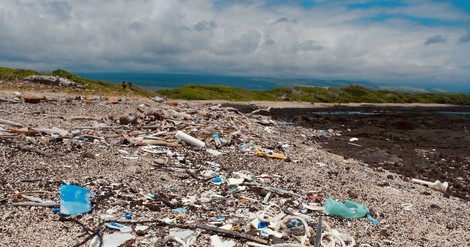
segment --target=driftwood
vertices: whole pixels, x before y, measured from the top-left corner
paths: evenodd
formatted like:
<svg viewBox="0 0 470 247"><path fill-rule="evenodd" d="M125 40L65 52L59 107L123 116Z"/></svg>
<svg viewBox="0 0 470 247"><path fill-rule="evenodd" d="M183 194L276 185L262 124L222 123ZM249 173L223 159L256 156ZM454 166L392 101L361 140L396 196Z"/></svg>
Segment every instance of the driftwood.
<svg viewBox="0 0 470 247"><path fill-rule="evenodd" d="M218 234L233 238L250 240L258 243L265 244L269 244L268 240L266 240L253 236L247 234L229 230L224 229L217 227L200 224L197 224L196 227L197 228L208 231L214 232Z"/></svg>
<svg viewBox="0 0 470 247"><path fill-rule="evenodd" d="M31 147L20 145L18 145L17 148L24 151L30 151L35 152L39 154L43 155L47 157L49 157L52 155L49 152L38 149L40 148L35 147Z"/></svg>
<svg viewBox="0 0 470 247"><path fill-rule="evenodd" d="M77 120L95 120L97 121L102 119L98 117L86 116L72 116L70 117L64 117L64 119L66 119L70 121Z"/></svg>
<svg viewBox="0 0 470 247"><path fill-rule="evenodd" d="M56 207L60 206L60 203L52 202L17 202L15 203L11 203L12 206L28 206L45 207Z"/></svg>
<svg viewBox="0 0 470 247"><path fill-rule="evenodd" d="M138 146L157 145L164 146L177 147L181 147L181 145L180 144L172 143L161 140L144 140L140 141L137 142L133 144L135 145Z"/></svg>
<svg viewBox="0 0 470 247"><path fill-rule="evenodd" d="M22 128L24 126L20 123L14 122L9 120L1 119L0 120L0 124L3 124L8 125L14 127Z"/></svg>
<svg viewBox="0 0 470 247"><path fill-rule="evenodd" d="M36 130L24 129L11 128L10 127L9 132L21 135L31 136L35 136L39 134L40 133Z"/></svg>
<svg viewBox="0 0 470 247"><path fill-rule="evenodd" d="M154 199L155 199L162 202L164 204L168 207L173 208L177 207L176 206L176 205L169 201L164 198L158 194L154 194Z"/></svg>

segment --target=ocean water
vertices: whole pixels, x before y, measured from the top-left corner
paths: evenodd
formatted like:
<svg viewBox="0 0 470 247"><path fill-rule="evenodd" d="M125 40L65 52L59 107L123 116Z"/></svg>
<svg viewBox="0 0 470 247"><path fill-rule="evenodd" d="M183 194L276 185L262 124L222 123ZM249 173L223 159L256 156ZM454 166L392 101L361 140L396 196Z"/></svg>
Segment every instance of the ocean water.
<svg viewBox="0 0 470 247"><path fill-rule="evenodd" d="M144 73L75 73L80 76L88 79L99 80L103 80L116 83L120 83L123 81L132 83L132 84L153 90L171 88L176 88L191 84L206 85L222 85L243 88L251 90L269 90L280 86L266 78L243 77L231 76L207 75L183 74Z"/></svg>
<svg viewBox="0 0 470 247"><path fill-rule="evenodd" d="M176 88L191 84L202 85L222 85L247 89L252 90L268 90L281 87L287 88L291 88L295 86L343 87L350 85L360 85L370 89L388 89L393 91L422 92L455 92L459 93L470 94L470 84L441 84L438 89L437 85L425 84L414 84L406 83L406 90L402 89L398 83L396 86L365 81L331 80L296 78L286 78L239 76L208 75L192 74L145 73L133 72L87 73L73 72L77 75L86 78L96 80L102 80L116 83L120 83L123 81L130 82L134 84L151 90Z"/></svg>

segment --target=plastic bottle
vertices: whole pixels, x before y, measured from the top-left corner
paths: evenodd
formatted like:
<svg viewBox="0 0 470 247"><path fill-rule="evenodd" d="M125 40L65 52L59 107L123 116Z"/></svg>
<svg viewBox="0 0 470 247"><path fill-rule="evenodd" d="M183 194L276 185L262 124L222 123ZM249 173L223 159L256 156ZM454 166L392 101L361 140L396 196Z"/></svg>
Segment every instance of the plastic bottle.
<svg viewBox="0 0 470 247"><path fill-rule="evenodd" d="M217 134L213 134L212 137L213 138L216 145L216 147L220 148L222 145L222 143L219 135Z"/></svg>

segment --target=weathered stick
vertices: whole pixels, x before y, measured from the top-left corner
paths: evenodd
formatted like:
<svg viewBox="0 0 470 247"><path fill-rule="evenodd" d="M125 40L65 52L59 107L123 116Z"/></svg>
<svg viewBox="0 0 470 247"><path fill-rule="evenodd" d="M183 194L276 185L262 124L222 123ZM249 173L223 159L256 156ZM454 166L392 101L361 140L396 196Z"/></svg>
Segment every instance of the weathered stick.
<svg viewBox="0 0 470 247"><path fill-rule="evenodd" d="M100 120L102 119L98 117L84 116L74 116L70 117L66 117L65 119L70 120L68 121L79 120Z"/></svg>
<svg viewBox="0 0 470 247"><path fill-rule="evenodd" d="M2 119L0 119L0 124L3 124L15 127L22 128L23 126L22 124L8 120Z"/></svg>
<svg viewBox="0 0 470 247"><path fill-rule="evenodd" d="M181 147L181 145L179 144L172 143L161 140L144 140L137 142L134 144L138 146L155 145L167 146L174 147Z"/></svg>
<svg viewBox="0 0 470 247"><path fill-rule="evenodd" d="M37 153L48 157L52 155L51 154L45 151L43 151L38 148L34 147L29 147L20 145L16 147L19 149L25 151L30 151L35 152Z"/></svg>
<svg viewBox="0 0 470 247"><path fill-rule="evenodd" d="M9 132L21 135L32 136L38 135L39 133L39 132L35 130L21 129L13 128L11 128L10 127Z"/></svg>
<svg viewBox="0 0 470 247"><path fill-rule="evenodd" d="M266 240L253 236L244 233L240 233L235 231L228 230L212 226L197 224L196 227L197 228L213 232L233 238L244 239L250 240L259 243L263 244L267 244L270 243Z"/></svg>
<svg viewBox="0 0 470 247"><path fill-rule="evenodd" d="M160 201L167 206L171 208L175 208L176 207L175 204L174 204L171 202L165 199L161 196L158 194L154 194L154 198L159 201Z"/></svg>
<svg viewBox="0 0 470 247"><path fill-rule="evenodd" d="M11 203L12 206L28 206L45 207L56 207L60 206L60 203L50 202L17 202L15 203Z"/></svg>

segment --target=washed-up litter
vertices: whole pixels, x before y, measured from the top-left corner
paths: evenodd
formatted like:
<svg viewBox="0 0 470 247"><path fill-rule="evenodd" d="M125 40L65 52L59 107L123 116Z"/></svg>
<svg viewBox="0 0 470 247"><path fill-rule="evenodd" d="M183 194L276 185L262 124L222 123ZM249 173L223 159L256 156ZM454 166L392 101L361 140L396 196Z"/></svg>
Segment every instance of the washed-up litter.
<svg viewBox="0 0 470 247"><path fill-rule="evenodd" d="M413 178L411 181L415 183L422 184L439 191L444 192L446 191L449 185L448 182L442 182L438 180L434 181L436 182L431 182L423 180Z"/></svg>
<svg viewBox="0 0 470 247"><path fill-rule="evenodd" d="M92 210L91 200L92 194L88 189L79 186L73 185L60 185L60 213L64 215L73 215L86 213Z"/></svg>
<svg viewBox="0 0 470 247"><path fill-rule="evenodd" d="M188 143L197 147L201 148L205 147L205 143L183 132L179 131L178 131L175 136L179 139L180 139Z"/></svg>
<svg viewBox="0 0 470 247"><path fill-rule="evenodd" d="M298 147L297 143L283 138L281 129L296 128L293 122L277 122L242 114L236 110L218 105L199 109L186 109L158 99L160 108L154 109L141 104L136 111L112 117L89 118L85 116L64 117L63 120L89 123L73 127L30 127L6 121L2 124L10 126L6 132L29 137L28 148L13 147L19 150L53 156L58 154L57 150L44 148L38 140L46 136L48 142L61 141L61 145L82 149L93 147L92 155L82 154L87 158L100 158L100 151L114 155L129 168L129 181L107 177L105 172L80 184L93 189L93 193L84 187L66 184L60 187L60 204L37 197L25 196L28 202L14 202L12 205L18 206L22 203L32 206L41 205L60 208L60 215L78 215L93 211L82 224L86 225L93 218L97 224L84 232L91 246L118 246L126 244L157 246L200 246L200 241L205 240L204 244L219 247L230 247L244 243L253 246L309 246L313 245L332 246L352 246L354 239L345 232L329 227L325 211L331 216L350 218L367 217L373 223L379 221L371 216L367 208L355 202L347 201L342 204L330 198L324 201L323 192L305 192L295 185L295 179L284 177L281 171L264 170L258 174L234 163L222 162L227 155L234 152L242 165L247 157L262 163L270 159L282 166L290 157ZM143 173L156 174L164 174L165 180L154 180L154 186L139 188L133 173ZM313 135L328 137L341 135L338 130L312 131ZM330 168L326 161L319 159L314 169ZM308 140L307 136L299 137Z"/></svg>
<svg viewBox="0 0 470 247"><path fill-rule="evenodd" d="M132 228L115 222L111 222L104 224L109 228L118 230L124 233L127 233L132 232Z"/></svg>
<svg viewBox="0 0 470 247"><path fill-rule="evenodd" d="M235 242L231 240L227 241L223 241L220 237L216 235L212 235L210 238L211 242L211 245L214 247L231 247L235 246Z"/></svg>
<svg viewBox="0 0 470 247"><path fill-rule="evenodd" d="M336 216L340 216L344 218L360 218L364 217L369 213L369 209L366 207L362 205L352 201L346 200L342 203L336 201L332 198L328 198L325 202L324 204L324 208L326 212L330 215Z"/></svg>
<svg viewBox="0 0 470 247"><path fill-rule="evenodd" d="M262 157L273 158L282 160L286 160L287 158L287 156L281 154L275 153L271 151L262 151L258 149L256 151L256 155Z"/></svg>
<svg viewBox="0 0 470 247"><path fill-rule="evenodd" d="M111 233L113 234L104 233L102 237L102 242L98 236L95 236L90 242L90 247L101 247L99 246L106 247L116 247L123 246L126 242L131 240L135 238L134 234L128 233Z"/></svg>

